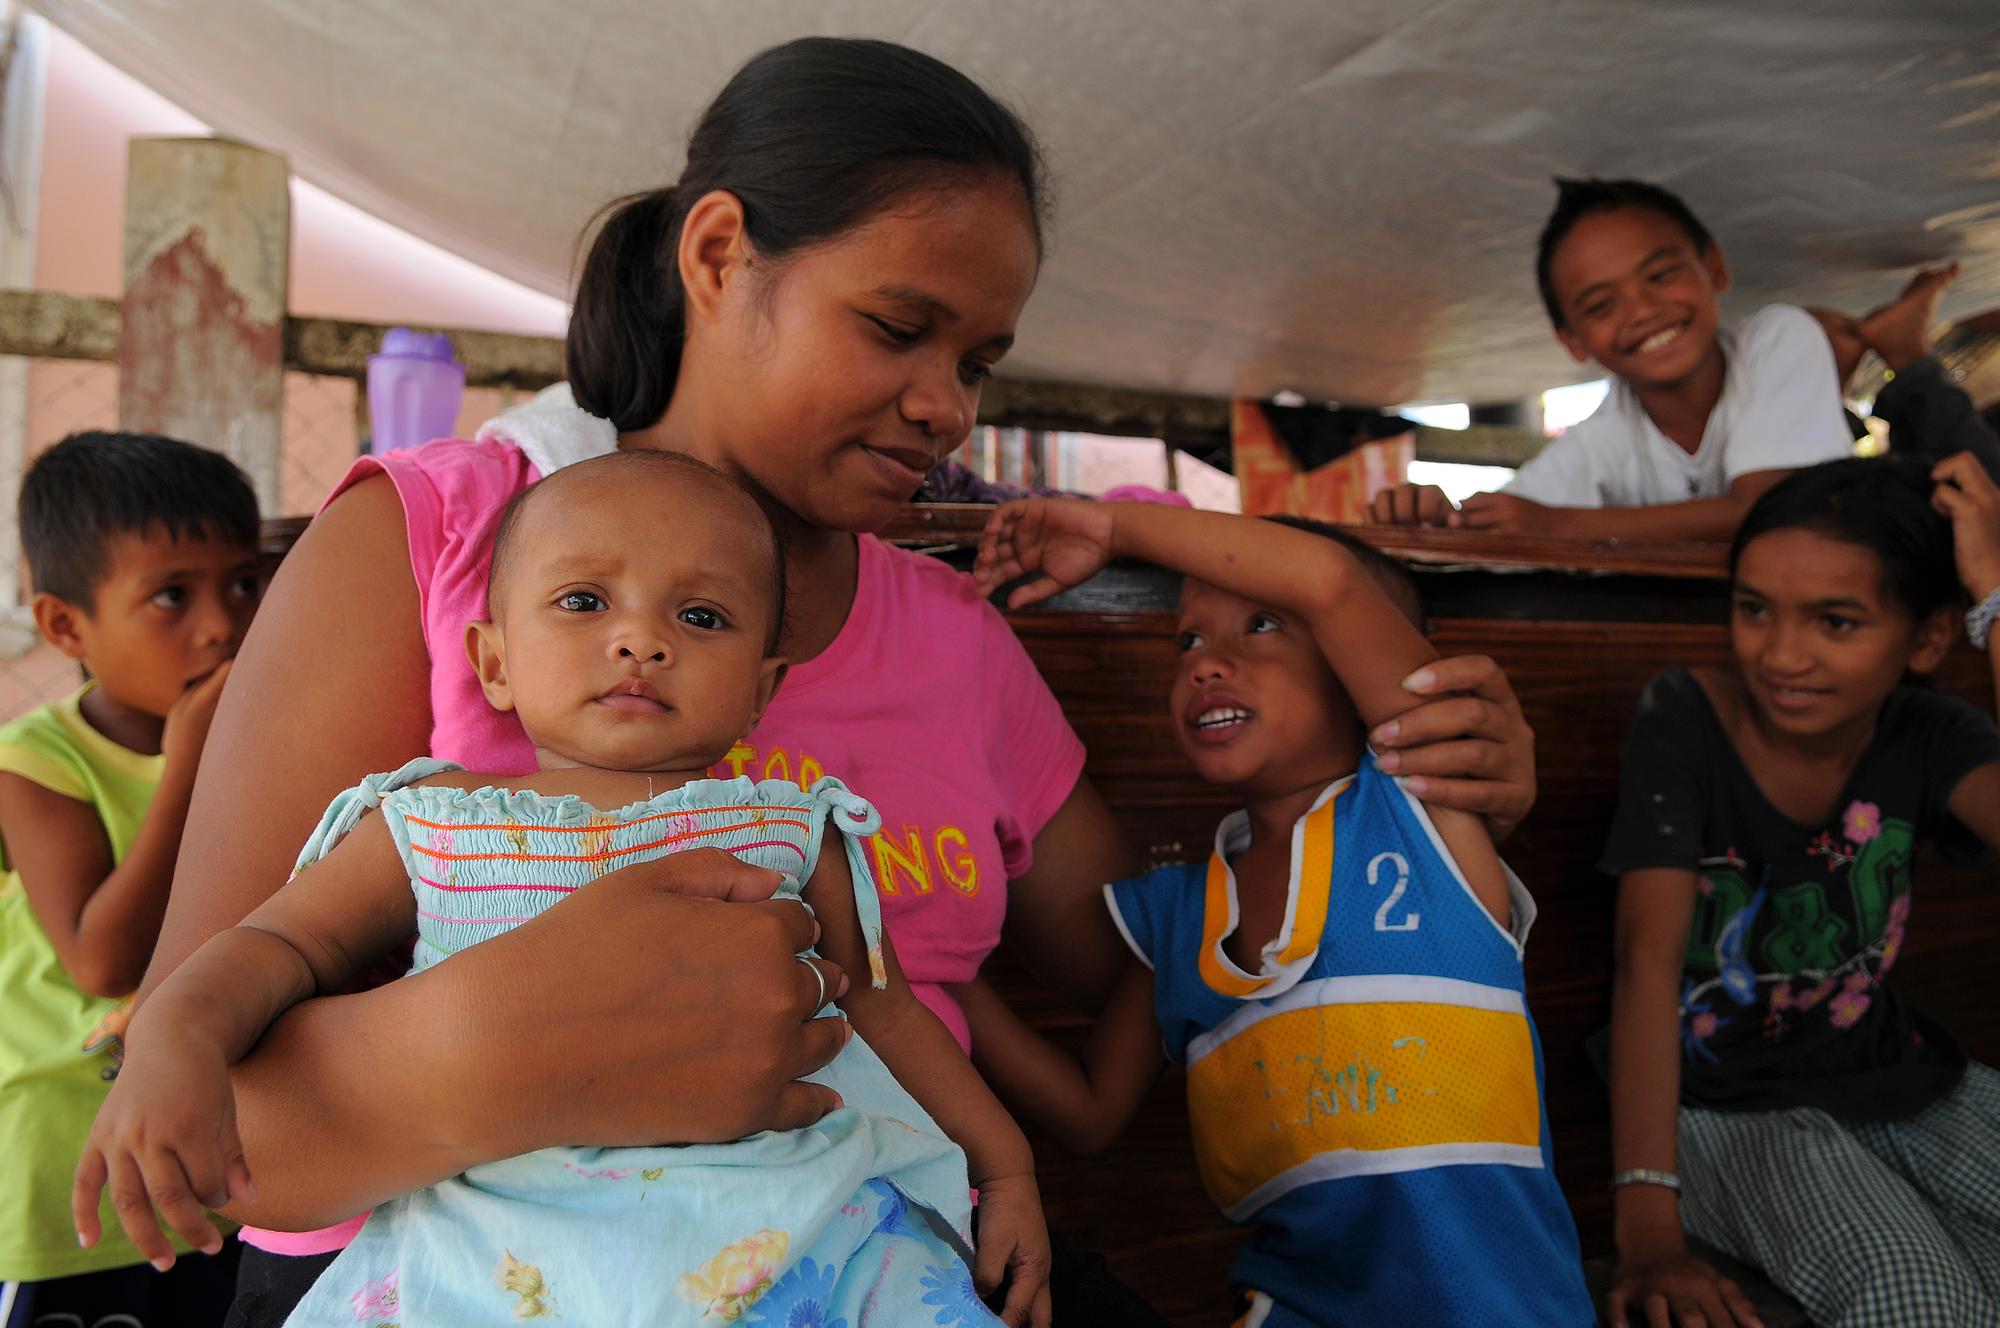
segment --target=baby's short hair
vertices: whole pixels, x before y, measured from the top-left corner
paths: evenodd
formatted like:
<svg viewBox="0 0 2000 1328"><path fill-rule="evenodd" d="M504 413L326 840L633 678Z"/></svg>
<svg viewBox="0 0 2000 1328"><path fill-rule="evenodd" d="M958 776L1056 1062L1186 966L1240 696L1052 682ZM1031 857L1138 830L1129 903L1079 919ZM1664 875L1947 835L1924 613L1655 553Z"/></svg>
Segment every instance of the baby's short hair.
<svg viewBox="0 0 2000 1328"><path fill-rule="evenodd" d="M110 538L125 532L141 534L158 525L173 538L194 537L256 549L260 518L255 493L242 470L220 453L166 437L140 433L88 431L71 434L36 458L22 480L17 507L23 549L31 569L33 590L53 595L87 612L94 610L94 592L106 574Z"/></svg>
<svg viewBox="0 0 2000 1328"><path fill-rule="evenodd" d="M1288 515L1278 515L1262 518L1276 524L1318 535L1333 541L1349 551L1376 584L1420 632L1427 632L1427 623L1420 592L1414 579L1404 564L1338 527L1312 518Z"/></svg>
<svg viewBox="0 0 2000 1328"><path fill-rule="evenodd" d="M745 486L704 461L684 453L664 449L638 448L622 449L574 463L572 468L620 465L680 470L698 474L741 492L757 508L769 531L775 578L775 614L768 652L775 653L781 640L787 613L787 563L782 539L764 507ZM487 611L490 619L495 616L499 588L510 563L511 547L523 513L546 484L546 479L525 488L506 504L496 522L493 533L487 585Z"/></svg>

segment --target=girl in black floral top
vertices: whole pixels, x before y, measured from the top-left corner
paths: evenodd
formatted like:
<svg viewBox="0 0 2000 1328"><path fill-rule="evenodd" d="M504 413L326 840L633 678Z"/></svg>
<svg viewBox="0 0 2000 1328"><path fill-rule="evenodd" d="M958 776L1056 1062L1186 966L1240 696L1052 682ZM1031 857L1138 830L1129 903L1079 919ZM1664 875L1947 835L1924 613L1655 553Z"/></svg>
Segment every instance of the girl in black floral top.
<svg viewBox="0 0 2000 1328"><path fill-rule="evenodd" d="M1940 665L1955 638L1965 591L1976 603L2000 587L2000 491L1968 453L1926 470L1894 459L1841 461L1797 473L1770 489L1748 514L1731 550L1733 670L1668 671L1648 686L1624 753L1620 805L1603 866L1620 876L1611 1056L1618 1271L1608 1306L1611 1323L1756 1324L1738 1289L1687 1250L1682 1229L1761 1268L1828 1328L2000 1325L2000 1072L1967 1060L1944 1030L1901 1001L1885 981L1897 961L1912 903L1912 851L1919 838L2000 845L2000 734L1989 715L1907 681Z"/></svg>

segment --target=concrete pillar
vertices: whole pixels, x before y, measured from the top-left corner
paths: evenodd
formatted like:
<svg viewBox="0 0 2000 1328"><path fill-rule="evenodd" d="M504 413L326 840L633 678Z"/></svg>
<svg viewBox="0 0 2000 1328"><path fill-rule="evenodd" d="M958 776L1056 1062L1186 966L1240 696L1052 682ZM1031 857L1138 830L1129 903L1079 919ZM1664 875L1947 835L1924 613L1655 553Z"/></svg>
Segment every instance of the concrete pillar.
<svg viewBox="0 0 2000 1328"><path fill-rule="evenodd" d="M227 453L248 474L266 515L278 513L283 391L283 340L288 278L290 220L287 165L283 156L221 139L134 139L128 157L123 315L120 342L120 424L124 429L165 434Z"/></svg>
<svg viewBox="0 0 2000 1328"><path fill-rule="evenodd" d="M5 2L0 9L0 177L0 283L13 290L33 288L48 44L46 21ZM32 648L38 638L23 605L24 568L18 564L19 530L15 499L25 462L29 367L26 358L0 357L0 570L4 570L4 583L0 583L0 658L14 659Z"/></svg>

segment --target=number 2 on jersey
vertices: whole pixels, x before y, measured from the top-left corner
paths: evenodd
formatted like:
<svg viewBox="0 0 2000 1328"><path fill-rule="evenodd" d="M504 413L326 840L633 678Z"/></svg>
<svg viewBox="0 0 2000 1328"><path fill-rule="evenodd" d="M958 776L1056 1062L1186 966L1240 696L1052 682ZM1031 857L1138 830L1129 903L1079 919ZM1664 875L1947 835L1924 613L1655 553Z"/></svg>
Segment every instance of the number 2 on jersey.
<svg viewBox="0 0 2000 1328"><path fill-rule="evenodd" d="M1416 932L1422 917L1416 911L1409 911L1399 920L1391 922L1390 916L1401 900L1409 884L1409 865L1402 855L1394 852L1381 852L1371 859L1367 868L1367 880L1370 887L1378 887L1384 864L1394 867L1395 876L1392 888L1375 913L1374 930L1378 932Z"/></svg>

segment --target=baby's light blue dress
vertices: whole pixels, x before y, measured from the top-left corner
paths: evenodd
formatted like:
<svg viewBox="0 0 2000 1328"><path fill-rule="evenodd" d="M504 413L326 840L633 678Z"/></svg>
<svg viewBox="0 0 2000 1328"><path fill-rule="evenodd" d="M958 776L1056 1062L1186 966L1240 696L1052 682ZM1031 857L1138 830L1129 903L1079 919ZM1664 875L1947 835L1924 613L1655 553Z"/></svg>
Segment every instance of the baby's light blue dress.
<svg viewBox="0 0 2000 1328"><path fill-rule="evenodd" d="M864 1324L997 1324L974 1291L968 1264L969 1197L965 1158L858 1035L813 1080L834 1087L846 1104L814 1125L713 1146L550 1149L474 1168L436 1186L381 1205L303 1299L287 1325L391 1325L454 1328L544 1319L593 1328L731 1323L807 1328L860 1328ZM610 813L575 798L487 788L471 792L411 784L457 765L423 759L369 780L335 799L301 857L301 870L325 854L372 808L379 807L408 871L420 918L413 973L521 923L606 872L691 847L716 846L787 877L780 894L796 896L816 864L825 822L843 834L876 983L880 984L881 911L860 846L880 824L874 808L829 777L806 792L786 781L702 780Z"/></svg>

